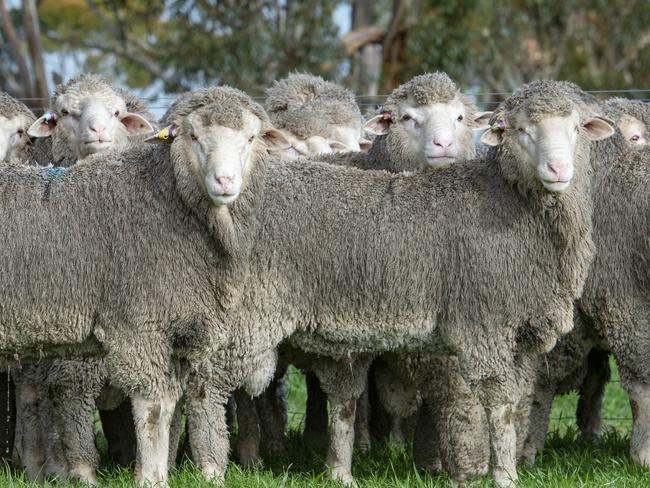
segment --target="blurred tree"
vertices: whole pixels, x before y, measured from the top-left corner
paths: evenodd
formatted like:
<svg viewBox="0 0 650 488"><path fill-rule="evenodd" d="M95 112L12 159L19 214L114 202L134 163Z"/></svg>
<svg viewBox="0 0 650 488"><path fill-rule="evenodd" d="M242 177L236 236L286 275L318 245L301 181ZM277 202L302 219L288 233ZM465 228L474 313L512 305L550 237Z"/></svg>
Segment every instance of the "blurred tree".
<svg viewBox="0 0 650 488"><path fill-rule="evenodd" d="M646 87L650 84L650 3L646 0L516 0L496 3L491 0L457 0L453 2L423 0L417 22L409 36L406 65L409 69L401 74L404 80L421 71L439 69L447 71L463 84L494 92L509 92L524 83L537 78L555 78L575 81L586 89Z"/></svg>
<svg viewBox="0 0 650 488"><path fill-rule="evenodd" d="M22 0L22 17L16 9L9 11L6 1L0 0L0 13L2 29L2 34L0 50L0 60L2 67L0 71L0 82L2 89L11 93L18 97L30 99L27 104L34 107L42 105L35 98L49 98L49 90L43 58L43 52L38 15L35 0Z"/></svg>
<svg viewBox="0 0 650 488"><path fill-rule="evenodd" d="M338 76L343 53L337 40L339 34L332 15L339 0L255 0L244 2L233 0L84 0L65 0L67 13L58 0L44 0L41 7L45 35L60 48L62 44L71 48L83 47L89 50L86 66L104 71L109 69L126 74L126 84L145 87L160 79L167 91L178 91L209 83L231 84L255 94L261 94L271 81L295 70L309 71L333 78ZM92 21L83 23L73 19L88 18L90 13Z"/></svg>

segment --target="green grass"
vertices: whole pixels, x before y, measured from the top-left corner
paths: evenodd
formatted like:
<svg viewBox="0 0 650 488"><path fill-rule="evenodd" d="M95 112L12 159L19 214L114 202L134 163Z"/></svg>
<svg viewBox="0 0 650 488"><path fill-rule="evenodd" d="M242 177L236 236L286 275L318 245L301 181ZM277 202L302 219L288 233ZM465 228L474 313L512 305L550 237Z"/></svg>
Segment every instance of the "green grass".
<svg viewBox="0 0 650 488"><path fill-rule="evenodd" d="M620 388L617 370L613 367L613 380L607 388L604 409L606 432L598 445L590 445L579 440L575 425L575 408L577 400L575 393L555 400L547 448L541 454L535 467L519 471L521 487L650 487L650 472L635 466L628 455L631 415L626 393ZM311 453L304 448L298 433L303 420L305 393L303 376L293 369L288 376L290 415L290 428L287 453L280 457L266 458L265 468L244 471L232 462L226 477L225 487L327 487L341 486L326 479L322 455ZM415 470L410 452L395 445L376 446L369 455L355 454L353 470L360 487L378 488L399 487L443 487L452 485L444 475L434 477L422 475ZM184 488L210 486L188 462L173 474L170 481L171 487ZM102 484L111 488L134 487L131 470L108 469L100 474ZM0 476L0 487L32 487L19 475L8 472ZM475 481L471 486L492 487L489 479Z"/></svg>

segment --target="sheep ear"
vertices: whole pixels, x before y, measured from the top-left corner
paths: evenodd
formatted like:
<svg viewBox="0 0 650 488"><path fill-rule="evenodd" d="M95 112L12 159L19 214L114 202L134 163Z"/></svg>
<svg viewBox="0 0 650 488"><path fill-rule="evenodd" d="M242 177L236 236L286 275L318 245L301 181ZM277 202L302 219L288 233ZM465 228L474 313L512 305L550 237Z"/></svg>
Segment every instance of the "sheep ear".
<svg viewBox="0 0 650 488"><path fill-rule="evenodd" d="M57 118L55 114L51 112L47 112L34 122L29 128L27 132L28 135L33 138L43 138L51 136L53 132L57 122Z"/></svg>
<svg viewBox="0 0 650 488"><path fill-rule="evenodd" d="M592 141L596 141L608 138L615 133L614 126L614 122L604 117L597 116L587 119L583 124L583 128L585 129L587 137Z"/></svg>
<svg viewBox="0 0 650 488"><path fill-rule="evenodd" d="M499 129L496 130L488 129L481 135L480 141L481 143L488 146L497 146L501 144L503 140L503 130Z"/></svg>
<svg viewBox="0 0 650 488"><path fill-rule="evenodd" d="M489 126L489 122L493 114L493 111L486 111L482 112L477 112L474 116L474 130L480 130L485 129Z"/></svg>
<svg viewBox="0 0 650 488"><path fill-rule="evenodd" d="M363 151L367 151L372 146L372 142L370 140L363 138L362 138L358 140L360 148Z"/></svg>
<svg viewBox="0 0 650 488"><path fill-rule="evenodd" d="M267 130L262 137L267 146L268 150L282 150L287 148L291 146L291 143L288 139L283 132L277 129L272 128Z"/></svg>
<svg viewBox="0 0 650 488"><path fill-rule="evenodd" d="M126 112L119 120L123 123L126 128L129 134L144 134L153 132L154 130L153 126L143 117L139 114Z"/></svg>
<svg viewBox="0 0 650 488"><path fill-rule="evenodd" d="M386 135L389 131L390 126L392 119L389 113L383 113L373 117L366 122L363 128L367 132L377 135Z"/></svg>
<svg viewBox="0 0 650 488"><path fill-rule="evenodd" d="M144 142L154 144L170 144L174 141L176 137L180 132L180 128L175 125L169 125L164 128L156 134L150 137L145 139Z"/></svg>
<svg viewBox="0 0 650 488"><path fill-rule="evenodd" d="M348 149L346 145L339 141L333 140L334 141L329 141L328 143L330 147L333 151L348 151Z"/></svg>

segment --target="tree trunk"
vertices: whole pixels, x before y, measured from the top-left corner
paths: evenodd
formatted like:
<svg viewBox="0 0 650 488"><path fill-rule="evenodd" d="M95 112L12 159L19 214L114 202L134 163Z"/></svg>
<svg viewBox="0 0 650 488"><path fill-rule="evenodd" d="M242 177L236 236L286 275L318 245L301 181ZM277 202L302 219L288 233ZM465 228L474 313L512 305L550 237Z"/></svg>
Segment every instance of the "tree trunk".
<svg viewBox="0 0 650 488"><path fill-rule="evenodd" d="M412 20L417 8L416 0L395 0L393 6L393 12L391 22L383 42L383 72L382 93L389 93L403 81L400 76L405 70L405 50L408 31Z"/></svg>
<svg viewBox="0 0 650 488"><path fill-rule="evenodd" d="M18 68L20 80L23 86L23 93L16 93L13 95L31 98L35 96L33 90L30 74L25 55L14 25L7 8L5 0L0 0L0 15L2 18L2 27L8 43L12 52L14 60Z"/></svg>
<svg viewBox="0 0 650 488"><path fill-rule="evenodd" d="M358 93L365 95L378 95L379 81L381 69L382 50L379 44L370 43L365 45L353 53L353 66L351 80L354 87ZM374 0L355 0L353 5L352 14L352 32L361 28L374 26L375 21Z"/></svg>
<svg viewBox="0 0 650 488"><path fill-rule="evenodd" d="M34 77L34 93L35 97L48 99L50 95L46 75L43 58L43 54L40 37L40 29L38 15L35 0L23 0L23 11L25 28L27 36L28 46L31 58Z"/></svg>

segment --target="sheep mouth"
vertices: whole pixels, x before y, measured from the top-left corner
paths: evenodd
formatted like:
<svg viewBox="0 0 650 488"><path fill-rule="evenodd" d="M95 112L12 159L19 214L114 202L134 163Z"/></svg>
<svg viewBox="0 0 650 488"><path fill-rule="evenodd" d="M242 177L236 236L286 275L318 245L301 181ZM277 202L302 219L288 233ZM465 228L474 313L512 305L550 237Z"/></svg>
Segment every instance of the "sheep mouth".
<svg viewBox="0 0 650 488"><path fill-rule="evenodd" d="M451 156L426 156L426 165L436 167L443 165L449 165L455 162L455 157Z"/></svg>
<svg viewBox="0 0 650 488"><path fill-rule="evenodd" d="M112 141L85 141L87 142L83 142L84 147L88 149L100 150L110 146L111 142Z"/></svg>
<svg viewBox="0 0 650 488"><path fill-rule="evenodd" d="M541 179L542 183L544 187L548 190L552 192L563 192L569 187L571 180L549 180Z"/></svg>

